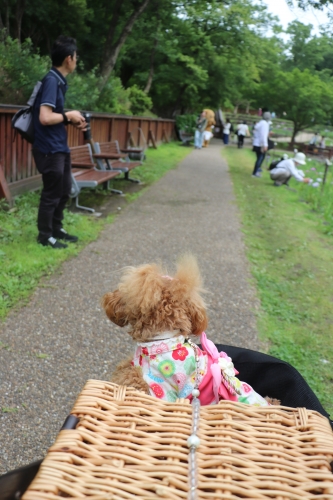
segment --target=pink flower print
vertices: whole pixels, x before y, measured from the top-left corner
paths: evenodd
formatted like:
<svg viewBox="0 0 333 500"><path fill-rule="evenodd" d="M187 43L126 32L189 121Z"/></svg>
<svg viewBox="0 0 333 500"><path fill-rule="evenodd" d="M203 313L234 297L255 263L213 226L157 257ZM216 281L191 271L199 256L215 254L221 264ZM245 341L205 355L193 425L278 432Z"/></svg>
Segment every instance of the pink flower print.
<svg viewBox="0 0 333 500"><path fill-rule="evenodd" d="M187 377L184 373L177 373L172 376L173 383L174 382L175 382L180 390L184 387L185 383L186 383Z"/></svg>
<svg viewBox="0 0 333 500"><path fill-rule="evenodd" d="M140 355L139 360L139 365L142 366L142 355Z"/></svg>
<svg viewBox="0 0 333 500"><path fill-rule="evenodd" d="M157 359L156 358L156 355L150 355L150 359L153 360Z"/></svg>
<svg viewBox="0 0 333 500"><path fill-rule="evenodd" d="M245 393L249 393L253 391L252 390L251 386L247 385L249 384L243 383L242 384L242 389L243 389Z"/></svg>
<svg viewBox="0 0 333 500"><path fill-rule="evenodd" d="M188 355L189 354L187 349L183 346L178 349L178 348L172 352L172 355L173 359L177 360L184 361Z"/></svg>
<svg viewBox="0 0 333 500"><path fill-rule="evenodd" d="M162 342L158 344L153 344L153 346L151 348L151 353L154 354L160 354L164 352L168 352L168 347L166 343Z"/></svg>
<svg viewBox="0 0 333 500"><path fill-rule="evenodd" d="M162 398L164 397L164 392L163 388L160 385L156 384L152 384L151 383L150 388L153 392L156 397L161 399Z"/></svg>
<svg viewBox="0 0 333 500"><path fill-rule="evenodd" d="M148 356L149 353L147 348L145 347L143 348L142 349L142 353L147 356Z"/></svg>

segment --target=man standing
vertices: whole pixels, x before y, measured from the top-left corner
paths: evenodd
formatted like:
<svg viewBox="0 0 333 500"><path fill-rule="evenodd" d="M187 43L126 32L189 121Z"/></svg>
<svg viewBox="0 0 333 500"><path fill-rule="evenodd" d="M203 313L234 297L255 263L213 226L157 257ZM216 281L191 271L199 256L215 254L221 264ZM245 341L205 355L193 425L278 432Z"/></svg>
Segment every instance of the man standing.
<svg viewBox="0 0 333 500"><path fill-rule="evenodd" d="M205 129L207 125L206 112L204 111L203 110L197 121L194 139L194 145L195 149L201 149L203 144L204 136Z"/></svg>
<svg viewBox="0 0 333 500"><path fill-rule="evenodd" d="M70 152L67 142L67 132L65 126L70 123L84 132L86 125L86 121L79 111L74 110L64 113L64 101L67 88L66 76L75 70L77 61L76 39L64 36L59 36L53 45L51 52L52 68L42 81L42 87L36 99L34 109L34 133L33 154L38 171L42 174L43 187L40 199L37 224L39 233L37 239L38 243L57 249L67 247L66 242L76 242L79 237L70 235L62 228L63 212L71 190L71 169Z"/></svg>
<svg viewBox="0 0 333 500"><path fill-rule="evenodd" d="M261 177L261 166L264 160L268 147L269 124L271 117L270 112L264 112L263 117L255 126L253 130L253 150L256 154L256 160L252 176L257 177Z"/></svg>

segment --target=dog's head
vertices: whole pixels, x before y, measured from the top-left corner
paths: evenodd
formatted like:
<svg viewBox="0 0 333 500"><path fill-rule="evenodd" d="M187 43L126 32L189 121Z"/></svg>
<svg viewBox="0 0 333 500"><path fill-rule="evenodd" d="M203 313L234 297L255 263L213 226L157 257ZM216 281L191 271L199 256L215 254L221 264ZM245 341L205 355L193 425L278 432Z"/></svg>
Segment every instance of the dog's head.
<svg viewBox="0 0 333 500"><path fill-rule="evenodd" d="M178 262L176 274L172 277L167 275L161 267L155 264L149 264L136 267L130 267L126 268L117 290L104 295L102 303L107 315L112 322L122 327L130 325L129 334L137 341L145 341L153 339L156 334L161 332L178 330L185 335L199 335L207 328L207 318L205 304L201 296L201 276L196 260L193 256L187 255Z"/></svg>

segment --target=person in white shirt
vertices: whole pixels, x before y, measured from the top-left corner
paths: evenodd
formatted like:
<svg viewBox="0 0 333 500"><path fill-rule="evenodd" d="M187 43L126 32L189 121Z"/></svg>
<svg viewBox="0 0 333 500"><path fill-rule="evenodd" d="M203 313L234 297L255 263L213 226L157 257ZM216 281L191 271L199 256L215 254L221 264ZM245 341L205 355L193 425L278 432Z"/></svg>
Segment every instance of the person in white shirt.
<svg viewBox="0 0 333 500"><path fill-rule="evenodd" d="M243 123L238 124L237 128L238 144L238 148L242 148L244 143L244 139L246 136L250 136L250 134L248 126L246 123L246 121L241 122Z"/></svg>
<svg viewBox="0 0 333 500"><path fill-rule="evenodd" d="M297 152L294 157L295 158L282 160L275 168L270 171L270 176L273 181L275 186L278 187L284 184L287 185L291 177L293 177L300 182L309 183L310 179L305 177L303 171L298 169L299 165L306 165L306 158L305 153Z"/></svg>
<svg viewBox="0 0 333 500"><path fill-rule="evenodd" d="M229 142L229 138L231 126L231 124L229 117L224 125L223 130L223 142L226 146Z"/></svg>
<svg viewBox="0 0 333 500"><path fill-rule="evenodd" d="M315 146L317 144L319 137L318 138L318 133L317 131L311 139L309 143L309 145L311 145Z"/></svg>
<svg viewBox="0 0 333 500"><path fill-rule="evenodd" d="M265 112L262 119L256 124L253 130L253 150L256 154L256 160L253 171L252 176L257 177L261 177L261 166L264 160L268 147L269 124L271 117L269 112Z"/></svg>
<svg viewBox="0 0 333 500"><path fill-rule="evenodd" d="M322 137L319 144L319 148L323 148L322 149L326 148L326 143L325 138L323 135Z"/></svg>

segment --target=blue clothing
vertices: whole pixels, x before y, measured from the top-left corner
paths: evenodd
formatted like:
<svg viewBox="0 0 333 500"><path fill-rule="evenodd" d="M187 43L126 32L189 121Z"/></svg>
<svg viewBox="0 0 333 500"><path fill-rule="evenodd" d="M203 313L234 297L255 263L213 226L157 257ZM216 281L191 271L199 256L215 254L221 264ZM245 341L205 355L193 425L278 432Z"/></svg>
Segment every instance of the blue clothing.
<svg viewBox="0 0 333 500"><path fill-rule="evenodd" d="M197 148L201 149L203 144L204 131L202 131L202 132L197 129L195 132L194 141L194 146Z"/></svg>
<svg viewBox="0 0 333 500"><path fill-rule="evenodd" d="M229 142L229 134L223 133L223 142L226 146Z"/></svg>
<svg viewBox="0 0 333 500"><path fill-rule="evenodd" d="M262 152L260 146L253 146L253 150L256 154L256 160L254 168L252 175L255 175L261 172L261 166L265 158L266 152Z"/></svg>
<svg viewBox="0 0 333 500"><path fill-rule="evenodd" d="M40 106L44 105L52 107L53 111L57 113L64 113L64 104L65 94L68 88L66 79L62 75L54 66L43 79L41 89L36 99L34 107L34 139L33 148L45 154L66 153L70 152L67 142L67 132L63 122L58 124L45 126L41 124L39 120Z"/></svg>

